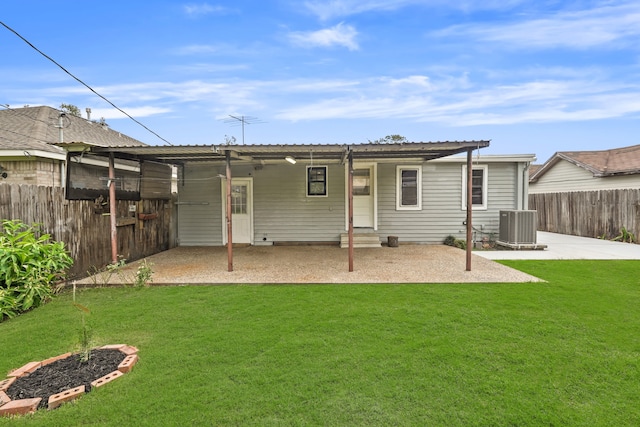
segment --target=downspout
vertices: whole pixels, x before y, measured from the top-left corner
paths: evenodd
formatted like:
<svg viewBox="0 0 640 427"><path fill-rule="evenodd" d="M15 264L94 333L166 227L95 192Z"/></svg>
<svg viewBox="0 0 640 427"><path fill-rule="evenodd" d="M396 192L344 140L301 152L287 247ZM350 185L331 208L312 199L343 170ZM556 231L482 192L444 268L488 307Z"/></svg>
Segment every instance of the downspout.
<svg viewBox="0 0 640 427"><path fill-rule="evenodd" d="M354 271L354 259L353 224L353 154L349 146L348 157L348 242L349 264L349 273Z"/></svg>
<svg viewBox="0 0 640 427"><path fill-rule="evenodd" d="M110 225L111 247L111 253L112 263L115 264L118 262L118 256L117 251L118 247L117 236L117 206L115 182L115 176L114 153L109 153L109 176L108 183L109 189L110 215Z"/></svg>
<svg viewBox="0 0 640 427"><path fill-rule="evenodd" d="M523 182L522 183L522 210L529 210L528 201L529 178L530 162L526 162L523 169L522 178Z"/></svg>
<svg viewBox="0 0 640 427"><path fill-rule="evenodd" d="M226 150L225 155L226 153L226 213L227 235L227 243L228 265L228 271L231 272L233 271L233 255L232 222L231 192L231 183L232 179L231 170L231 154L229 150Z"/></svg>
<svg viewBox="0 0 640 427"><path fill-rule="evenodd" d="M515 210L524 210L524 198L523 194L524 186L523 179L524 181L523 167L523 163L518 161L517 165L516 180L516 198L515 203L516 201Z"/></svg>
<svg viewBox="0 0 640 427"><path fill-rule="evenodd" d="M66 172L67 162L69 158L67 154L65 162L60 164L60 183L62 188L65 189L66 187ZM58 127L59 129L59 143L64 143L63 123L63 119L66 113L62 112L59 115Z"/></svg>
<svg viewBox="0 0 640 427"><path fill-rule="evenodd" d="M467 151L467 174L466 217L466 271L471 271L471 261L472 239L472 171L472 155L473 149L469 148Z"/></svg>

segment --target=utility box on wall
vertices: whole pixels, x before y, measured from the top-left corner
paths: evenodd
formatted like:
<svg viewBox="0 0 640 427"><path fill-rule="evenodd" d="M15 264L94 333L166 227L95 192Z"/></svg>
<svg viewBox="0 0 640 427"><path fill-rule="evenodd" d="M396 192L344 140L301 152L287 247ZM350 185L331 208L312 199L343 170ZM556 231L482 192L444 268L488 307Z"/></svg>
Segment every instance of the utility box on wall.
<svg viewBox="0 0 640 427"><path fill-rule="evenodd" d="M536 244L537 240L537 211L533 210L500 210L499 241L511 244Z"/></svg>

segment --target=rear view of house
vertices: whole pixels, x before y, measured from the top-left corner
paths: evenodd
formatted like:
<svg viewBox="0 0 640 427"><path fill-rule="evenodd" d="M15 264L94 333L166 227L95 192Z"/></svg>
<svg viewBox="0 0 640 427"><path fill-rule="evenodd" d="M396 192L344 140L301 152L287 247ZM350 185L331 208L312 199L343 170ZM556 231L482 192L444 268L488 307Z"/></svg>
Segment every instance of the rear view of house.
<svg viewBox="0 0 640 427"><path fill-rule="evenodd" d="M253 245L296 244L343 244L349 225L349 202L348 156L353 158L353 225L356 236L363 235L361 245L381 245L390 236L398 237L401 243L441 243L449 234L464 238L466 230L467 157L454 155L489 146L487 141L464 141L390 144L259 145L184 146L96 149L122 156L179 164L177 197L178 241L181 246L217 246L227 244L227 203L231 203L232 242ZM472 162L472 180L473 226L478 236L499 232L499 210L527 209L528 165L536 158L532 155L474 156ZM231 176L230 192L227 198L227 176Z"/></svg>

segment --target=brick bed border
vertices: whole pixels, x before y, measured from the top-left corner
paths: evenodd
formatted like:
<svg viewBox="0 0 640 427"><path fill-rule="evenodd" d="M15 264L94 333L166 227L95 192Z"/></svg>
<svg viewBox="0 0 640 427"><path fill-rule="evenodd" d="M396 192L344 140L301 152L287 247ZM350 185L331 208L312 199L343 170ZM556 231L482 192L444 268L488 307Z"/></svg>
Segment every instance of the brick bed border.
<svg viewBox="0 0 640 427"><path fill-rule="evenodd" d="M30 362L19 368L9 372L7 379L0 381L0 416L7 417L19 415L23 415L35 412L42 398L36 398L12 400L7 396L6 392L13 382L18 378L28 375L41 367L62 359L70 357L73 353L66 353L61 355L38 362L34 361ZM139 360L138 354L138 348L124 344L115 344L94 348L97 349L111 349L121 351L126 357L118 366L116 370L90 383L94 387L100 387L110 382L131 371L133 367ZM85 393L85 386L81 385L61 392L57 394L50 396L48 402L48 409L52 410L67 402L71 401L81 396Z"/></svg>

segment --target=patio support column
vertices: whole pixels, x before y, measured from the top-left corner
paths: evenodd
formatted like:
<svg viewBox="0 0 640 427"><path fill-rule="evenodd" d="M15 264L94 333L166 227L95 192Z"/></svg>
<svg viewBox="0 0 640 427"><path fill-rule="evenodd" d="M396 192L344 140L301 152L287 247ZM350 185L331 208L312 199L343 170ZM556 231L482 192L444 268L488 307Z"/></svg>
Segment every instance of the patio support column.
<svg viewBox="0 0 640 427"><path fill-rule="evenodd" d="M227 244L228 266L228 271L231 272L233 271L233 255L232 222L231 190L231 183L232 179L231 170L231 153L227 149L226 154L226 214L227 236Z"/></svg>
<svg viewBox="0 0 640 427"><path fill-rule="evenodd" d="M348 242L349 264L349 272L354 272L354 253L353 230L353 155L351 149L349 149L348 156Z"/></svg>
<svg viewBox="0 0 640 427"><path fill-rule="evenodd" d="M471 271L471 262L472 240L472 208L473 204L472 195L472 155L473 149L468 147L467 152L467 189L466 200L467 200L466 207L466 271Z"/></svg>
<svg viewBox="0 0 640 427"><path fill-rule="evenodd" d="M110 234L111 246L111 259L114 264L118 262L117 223L117 206L115 180L115 166L114 153L110 153L109 156L108 179L109 199Z"/></svg>

